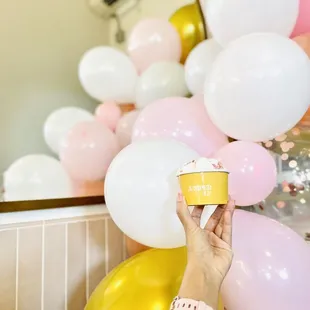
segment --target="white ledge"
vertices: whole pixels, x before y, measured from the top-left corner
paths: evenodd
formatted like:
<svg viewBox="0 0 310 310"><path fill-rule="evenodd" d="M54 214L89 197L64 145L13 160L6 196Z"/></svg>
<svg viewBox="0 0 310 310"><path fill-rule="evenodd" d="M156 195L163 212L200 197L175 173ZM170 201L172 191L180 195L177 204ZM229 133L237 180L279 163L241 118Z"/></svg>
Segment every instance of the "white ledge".
<svg viewBox="0 0 310 310"><path fill-rule="evenodd" d="M109 213L105 205L101 205L81 206L75 207L71 207L41 210L25 211L18 212L0 213L0 225L15 224L32 222L53 220L70 218L74 217L78 217L98 215L104 215Z"/></svg>

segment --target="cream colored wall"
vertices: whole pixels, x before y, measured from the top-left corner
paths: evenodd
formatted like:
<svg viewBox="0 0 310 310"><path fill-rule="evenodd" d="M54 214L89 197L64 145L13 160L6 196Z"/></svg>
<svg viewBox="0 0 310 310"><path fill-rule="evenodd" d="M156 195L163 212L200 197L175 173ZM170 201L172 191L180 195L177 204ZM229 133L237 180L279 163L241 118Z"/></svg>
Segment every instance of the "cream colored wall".
<svg viewBox="0 0 310 310"><path fill-rule="evenodd" d="M1 44L0 55L0 173L14 160L26 154L36 152L48 152L42 136L42 127L44 120L49 113L58 107L70 105L80 106L90 110L94 110L95 104L82 90L77 79L77 65L80 57L90 47L108 43L108 23L101 20L91 13L86 4L86 0L40 0L14 1L0 0L0 40Z"/></svg>
<svg viewBox="0 0 310 310"><path fill-rule="evenodd" d="M0 69L0 175L17 158L30 153L40 152L49 153L42 136L42 125L47 115L56 108L69 105L80 106L90 110L94 109L96 103L86 95L80 86L77 77L77 64L84 51L93 46L103 44L110 44L124 49L125 44L118 45L115 41L115 21L106 22L93 15L88 8L85 0L48 0L8 1L0 0L0 38L1 46ZM121 17L122 26L127 34L138 20L149 17L168 18L177 8L192 2L192 0L141 0L138 6ZM3 179L0 176L0 187Z"/></svg>
<svg viewBox="0 0 310 310"><path fill-rule="evenodd" d="M167 19L179 8L187 4L190 4L194 2L194 0L140 0L140 1L137 7L122 16L121 17L121 23L122 27L126 32L128 38L128 36L130 31L137 22L141 19L151 17L155 17L160 18ZM115 39L116 28L116 24L113 19L110 23L110 41L113 46L123 49L126 47L126 43L118 44Z"/></svg>

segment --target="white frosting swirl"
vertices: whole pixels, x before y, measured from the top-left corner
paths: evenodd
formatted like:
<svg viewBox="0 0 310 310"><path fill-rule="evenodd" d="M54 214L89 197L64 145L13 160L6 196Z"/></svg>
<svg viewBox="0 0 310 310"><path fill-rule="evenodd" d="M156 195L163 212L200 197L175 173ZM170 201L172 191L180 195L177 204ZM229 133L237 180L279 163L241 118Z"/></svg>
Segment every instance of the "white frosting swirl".
<svg viewBox="0 0 310 310"><path fill-rule="evenodd" d="M202 157L200 158L192 161L183 165L178 171L177 176L184 174L194 173L203 172L217 172L215 171L224 172L228 172L223 166L217 159L210 159Z"/></svg>

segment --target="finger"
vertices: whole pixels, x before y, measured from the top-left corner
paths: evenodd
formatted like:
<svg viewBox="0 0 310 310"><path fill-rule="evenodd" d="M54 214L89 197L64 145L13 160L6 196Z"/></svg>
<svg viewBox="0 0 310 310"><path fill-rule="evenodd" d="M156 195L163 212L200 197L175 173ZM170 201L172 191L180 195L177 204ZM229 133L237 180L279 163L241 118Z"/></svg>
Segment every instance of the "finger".
<svg viewBox="0 0 310 310"><path fill-rule="evenodd" d="M232 221L233 215L235 208L235 202L232 200L230 200L227 205L227 206L223 215L222 234L221 239L222 237L222 240L231 246L232 244Z"/></svg>
<svg viewBox="0 0 310 310"><path fill-rule="evenodd" d="M186 230L190 227L196 224L190 214L188 207L182 194L180 193L178 193L177 202L177 214L185 230Z"/></svg>
<svg viewBox="0 0 310 310"><path fill-rule="evenodd" d="M227 207L227 205L224 206L224 210L223 212L220 220L214 231L215 235L220 238L222 238L223 229L224 223L224 215L226 211Z"/></svg>
<svg viewBox="0 0 310 310"><path fill-rule="evenodd" d="M192 219L193 219L197 226L200 226L201 217L204 207L202 206L195 206L191 214Z"/></svg>
<svg viewBox="0 0 310 310"><path fill-rule="evenodd" d="M224 211L219 222L214 231L215 235L221 239L222 237L223 229L224 219L225 209Z"/></svg>
<svg viewBox="0 0 310 310"><path fill-rule="evenodd" d="M225 209L225 205L218 205L216 209L212 215L207 222L204 228L205 229L211 232L214 232L215 230L215 229L219 223L221 218L223 214Z"/></svg>
<svg viewBox="0 0 310 310"><path fill-rule="evenodd" d="M225 209L231 212L234 212L235 208L235 201L229 197L229 200L227 204Z"/></svg>
<svg viewBox="0 0 310 310"><path fill-rule="evenodd" d="M214 232L216 236L217 236L222 239L223 230L225 223L225 212L233 212L234 208L234 202L229 198L230 199L227 205L225 205L225 209L217 226L216 227Z"/></svg>

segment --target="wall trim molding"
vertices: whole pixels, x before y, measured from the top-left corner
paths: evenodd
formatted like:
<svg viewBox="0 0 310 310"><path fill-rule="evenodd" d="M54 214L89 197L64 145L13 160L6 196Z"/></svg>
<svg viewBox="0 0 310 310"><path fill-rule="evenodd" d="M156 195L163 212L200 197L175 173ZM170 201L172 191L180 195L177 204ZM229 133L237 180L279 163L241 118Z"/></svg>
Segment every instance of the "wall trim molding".
<svg viewBox="0 0 310 310"><path fill-rule="evenodd" d="M27 223L43 221L56 220L71 218L85 217L101 215L105 215L109 214L108 210L104 204L99 204L97 205L81 206L75 207L59 208L43 210L39 210L16 212L0 213L0 225L5 225Z"/></svg>

